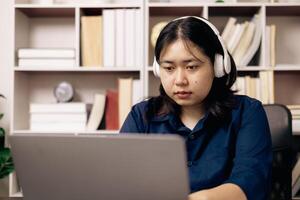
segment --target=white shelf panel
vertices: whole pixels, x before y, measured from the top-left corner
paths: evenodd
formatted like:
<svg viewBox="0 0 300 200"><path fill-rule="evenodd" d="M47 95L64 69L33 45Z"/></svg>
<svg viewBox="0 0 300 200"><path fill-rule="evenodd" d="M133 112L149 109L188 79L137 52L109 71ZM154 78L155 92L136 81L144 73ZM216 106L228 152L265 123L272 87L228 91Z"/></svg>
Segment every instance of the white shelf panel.
<svg viewBox="0 0 300 200"><path fill-rule="evenodd" d="M17 198L22 197L23 197L23 195L21 191L11 194L11 197L19 197Z"/></svg>
<svg viewBox="0 0 300 200"><path fill-rule="evenodd" d="M75 8L75 5L65 4L31 4L27 3L29 4L15 4L14 7L17 8Z"/></svg>
<svg viewBox="0 0 300 200"><path fill-rule="evenodd" d="M71 4L67 3L63 4L65 3L41 4L33 4L27 3L29 4L15 4L14 8L77 8L75 7L84 8L140 8L142 4L134 3L96 3L73 3Z"/></svg>
<svg viewBox="0 0 300 200"><path fill-rule="evenodd" d="M39 72L50 71L59 71L78 72L138 72L142 69L132 68L119 68L121 67L115 68L110 68L98 67L94 67L90 66L92 67L58 67L48 68L26 67L16 67L15 66L14 71L22 71L26 72L33 71Z"/></svg>
<svg viewBox="0 0 300 200"><path fill-rule="evenodd" d="M247 66L243 67L237 67L237 71L265 71L272 70L272 68L268 67L254 66Z"/></svg>
<svg viewBox="0 0 300 200"><path fill-rule="evenodd" d="M274 67L274 71L300 71L300 65L298 66L294 66L280 67Z"/></svg>
<svg viewBox="0 0 300 200"><path fill-rule="evenodd" d="M239 7L266 6L275 6L273 7L280 6L299 6L300 4L300 3L271 3L247 2L229 3L218 3L192 2L187 2L181 1L183 2L161 2L163 3L155 2L151 2L147 5L150 7L182 7L199 6L218 7Z"/></svg>
<svg viewBox="0 0 300 200"><path fill-rule="evenodd" d="M116 3L112 4L88 4L80 5L82 4L77 4L77 7L82 8L141 8L141 4L133 3Z"/></svg>
<svg viewBox="0 0 300 200"><path fill-rule="evenodd" d="M87 131L41 131L23 130L15 130L14 129L13 134L24 134L22 133L29 134L50 134L54 133L59 134L91 134L118 134L119 130L105 130Z"/></svg>

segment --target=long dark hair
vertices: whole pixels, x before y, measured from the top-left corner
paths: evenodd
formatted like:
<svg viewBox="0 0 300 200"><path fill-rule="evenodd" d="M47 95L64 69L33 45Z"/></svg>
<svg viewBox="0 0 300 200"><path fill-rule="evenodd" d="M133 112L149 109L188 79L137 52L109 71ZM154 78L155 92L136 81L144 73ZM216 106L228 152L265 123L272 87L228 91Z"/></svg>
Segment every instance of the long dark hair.
<svg viewBox="0 0 300 200"><path fill-rule="evenodd" d="M212 29L203 21L194 17L188 17L180 19L172 21L165 26L158 37L155 48L155 56L158 63L159 61L160 55L163 49L176 40L181 39L186 42L191 42L203 50L210 59L212 64L214 62L216 53L223 55L223 50L218 38ZM235 105L233 96L234 92L230 89L236 79L236 66L231 55L229 54L231 65L231 72L220 78L214 78L211 90L204 101L205 108L210 117L214 118L214 121L222 122L229 117L229 113ZM148 120L155 115L171 113L179 115L181 114L181 109L179 105L168 96L161 84L159 89L160 95L149 99L149 106L146 115L146 119Z"/></svg>

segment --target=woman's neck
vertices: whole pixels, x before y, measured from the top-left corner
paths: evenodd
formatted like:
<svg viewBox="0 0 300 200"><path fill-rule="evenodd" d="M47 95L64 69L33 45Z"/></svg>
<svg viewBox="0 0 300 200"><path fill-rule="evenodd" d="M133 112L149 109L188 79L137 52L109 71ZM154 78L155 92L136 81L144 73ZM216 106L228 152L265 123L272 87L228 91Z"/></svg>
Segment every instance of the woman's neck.
<svg viewBox="0 0 300 200"><path fill-rule="evenodd" d="M193 130L193 129L196 125L198 121L204 117L205 113L205 109L201 106L198 105L197 107L193 106L186 106L182 107L181 111L181 115L180 117L183 124L190 129Z"/></svg>

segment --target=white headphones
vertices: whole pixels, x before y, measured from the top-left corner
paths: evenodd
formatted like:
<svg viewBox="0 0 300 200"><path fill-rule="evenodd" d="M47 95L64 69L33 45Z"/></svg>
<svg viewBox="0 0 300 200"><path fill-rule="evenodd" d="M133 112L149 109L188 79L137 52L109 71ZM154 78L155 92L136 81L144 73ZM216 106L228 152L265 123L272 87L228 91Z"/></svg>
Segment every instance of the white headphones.
<svg viewBox="0 0 300 200"><path fill-rule="evenodd" d="M222 47L224 55L224 57L220 54L217 53L215 56L214 67L214 73L216 78L222 77L226 74L229 74L231 70L231 65L230 58L228 52L225 47L225 44L216 27L206 19L195 16L186 16L178 18L177 18L171 21L174 21L191 17L198 19L205 23L211 28L218 38L219 41ZM154 56L153 67L153 72L156 77L159 77L160 75L160 67L155 57Z"/></svg>

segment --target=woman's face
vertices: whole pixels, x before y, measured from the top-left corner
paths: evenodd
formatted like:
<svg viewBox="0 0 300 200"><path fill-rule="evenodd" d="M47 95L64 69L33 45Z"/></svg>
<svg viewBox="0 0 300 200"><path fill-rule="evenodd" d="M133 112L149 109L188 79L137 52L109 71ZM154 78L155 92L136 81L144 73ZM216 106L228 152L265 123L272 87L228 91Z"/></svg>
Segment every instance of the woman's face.
<svg viewBox="0 0 300 200"><path fill-rule="evenodd" d="M176 103L183 107L191 107L202 105L203 101L207 96L212 86L213 81L214 77L214 72L212 64L209 57L204 53L201 49L191 42L186 42L181 39L179 39L165 47L162 51L160 57L160 74L162 85L165 91L169 97L173 99Z"/></svg>

